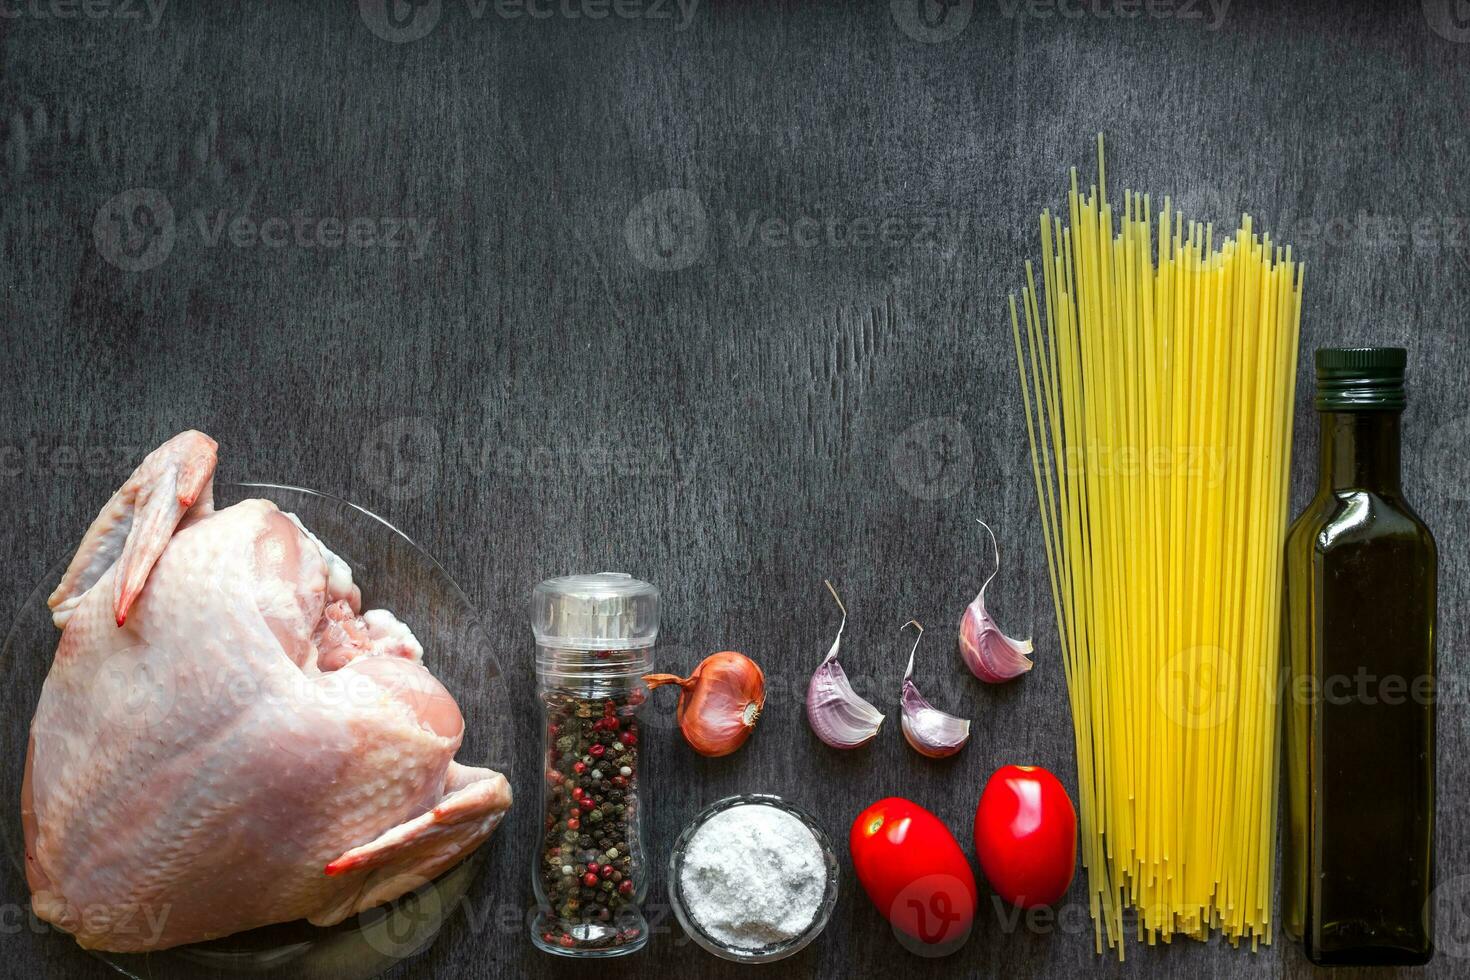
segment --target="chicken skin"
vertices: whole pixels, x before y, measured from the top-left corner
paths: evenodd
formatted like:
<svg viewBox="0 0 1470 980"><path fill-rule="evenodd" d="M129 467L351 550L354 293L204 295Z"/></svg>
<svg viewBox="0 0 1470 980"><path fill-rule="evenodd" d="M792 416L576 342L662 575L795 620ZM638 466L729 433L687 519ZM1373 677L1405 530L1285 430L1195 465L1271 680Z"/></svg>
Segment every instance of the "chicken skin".
<svg viewBox="0 0 1470 980"><path fill-rule="evenodd" d="M152 452L97 516L49 602L61 638L32 723L22 794L26 873L36 915L73 934L83 947L125 952L163 949L299 918L326 926L397 897L448 869L485 841L511 804L510 787L503 774L454 762L465 725L455 700L422 664L423 651L409 627L385 610L364 610L349 567L295 519L264 499L246 500L217 512L212 505L216 442L190 430Z"/></svg>

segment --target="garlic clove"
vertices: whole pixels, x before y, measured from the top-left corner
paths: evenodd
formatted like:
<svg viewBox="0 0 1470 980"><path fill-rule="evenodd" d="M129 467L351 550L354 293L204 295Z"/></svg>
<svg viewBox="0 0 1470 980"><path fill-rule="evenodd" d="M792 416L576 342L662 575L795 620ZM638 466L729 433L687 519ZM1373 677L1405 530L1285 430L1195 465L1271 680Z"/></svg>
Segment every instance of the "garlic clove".
<svg viewBox="0 0 1470 980"><path fill-rule="evenodd" d="M960 625L960 652L969 669L980 679L989 683L1005 682L1030 670L1034 665L1028 656L1034 650L1031 640L1017 640L1002 633L986 609L982 596L977 596L967 609Z"/></svg>
<svg viewBox="0 0 1470 980"><path fill-rule="evenodd" d="M996 569L985 582L962 616L959 633L959 647L962 658L975 676L988 683L997 683L1009 680L1030 670L1033 665L1028 655L1034 651L1032 641L1014 639L1003 633L987 610L984 599L985 590L1001 568L998 543L993 532L985 522L978 521L989 533L996 552Z"/></svg>
<svg viewBox="0 0 1470 980"><path fill-rule="evenodd" d="M842 620L833 643L826 657L813 674L807 691L806 706L809 724L819 739L831 747L844 749L858 747L873 740L886 716L855 692L838 658L841 638L847 616L845 607L830 582L824 582L842 611Z"/></svg>
<svg viewBox="0 0 1470 980"><path fill-rule="evenodd" d="M807 693L807 712L809 722L815 734L826 744L835 748L855 748L865 744L876 737L885 716L853 690L840 663L835 660L823 664L813 676Z"/></svg>
<svg viewBox="0 0 1470 980"><path fill-rule="evenodd" d="M915 655L924 628L916 621L909 621L920 632L914 644L903 681L901 697L901 724L906 741L919 753L933 759L952 756L962 749L969 739L971 722L934 708L922 695L912 679Z"/></svg>

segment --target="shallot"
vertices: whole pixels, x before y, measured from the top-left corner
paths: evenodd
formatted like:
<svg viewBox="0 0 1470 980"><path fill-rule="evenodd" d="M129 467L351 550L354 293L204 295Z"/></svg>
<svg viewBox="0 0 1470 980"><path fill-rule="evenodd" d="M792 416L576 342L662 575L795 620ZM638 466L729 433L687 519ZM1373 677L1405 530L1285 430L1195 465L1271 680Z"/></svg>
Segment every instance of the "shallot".
<svg viewBox="0 0 1470 980"><path fill-rule="evenodd" d="M681 678L672 674L649 674L642 678L651 689L671 683L681 688L676 718L687 743L699 754L709 757L718 757L733 753L747 740L760 715L765 699L765 677L759 666L743 654L732 651L723 651L707 657L688 678Z"/></svg>

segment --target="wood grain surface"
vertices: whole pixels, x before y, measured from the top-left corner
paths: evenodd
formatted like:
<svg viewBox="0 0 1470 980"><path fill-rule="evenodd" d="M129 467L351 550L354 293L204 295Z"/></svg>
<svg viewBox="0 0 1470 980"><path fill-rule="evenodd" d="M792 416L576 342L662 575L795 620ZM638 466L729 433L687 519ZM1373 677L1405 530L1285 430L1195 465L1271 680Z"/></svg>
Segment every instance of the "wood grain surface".
<svg viewBox="0 0 1470 980"><path fill-rule="evenodd" d="M381 3L202 5L7 0L0 23L0 299L8 380L0 388L0 497L9 516L0 555L0 613L12 618L143 452L182 428L200 427L221 442L221 480L274 480L335 492L387 516L439 558L490 622L508 698L517 806L492 841L468 902L431 949L396 966L392 977L734 976L665 921L646 951L621 961L578 967L533 951L523 925L536 832L538 732L526 601L541 577L618 567L658 583L666 599L661 666L684 671L714 649L739 648L765 665L772 694L755 738L730 759L696 758L666 725L649 740L650 848L660 864L683 824L704 804L733 792L778 792L816 812L840 843L856 811L881 795L907 795L941 814L964 841L982 780L1002 762L1043 763L1076 785L1073 745L1003 301L1032 255L1038 210L1061 201L1067 167L1092 174L1095 133L1108 134L1110 182L1171 196L1190 215L1224 221L1244 207L1308 263L1303 346L1377 342L1410 348L1404 482L1441 544L1440 657L1449 693L1440 713L1438 859L1441 954L1421 976L1470 976L1470 737L1464 712L1470 461L1466 272L1470 248L1470 27L1455 2L1046 2L691 4L661 0L525 5L434 0L393 24ZM850 877L828 929L805 953L768 972L782 976L1304 976L1312 970L1288 942L1254 954L1213 943L1129 950L1125 965L1094 954L1080 875L1058 925L1015 923L988 902L967 948L943 962L908 955ZM919 760L890 723L872 748L843 755L823 748L804 725L800 693L838 623L821 579L838 582L850 609L848 669L894 711L910 616L930 626L919 679L933 701L975 718L972 744L948 763ZM947 637L991 560L972 518L995 525L1006 563L988 595L1005 628L1037 637L1036 670L1015 684L987 689L963 673ZM22 874L4 861L3 976L100 979L108 969L29 917ZM1293 511L1313 481L1317 431L1305 365L1299 384ZM472 683L453 691L468 715L490 703Z"/></svg>

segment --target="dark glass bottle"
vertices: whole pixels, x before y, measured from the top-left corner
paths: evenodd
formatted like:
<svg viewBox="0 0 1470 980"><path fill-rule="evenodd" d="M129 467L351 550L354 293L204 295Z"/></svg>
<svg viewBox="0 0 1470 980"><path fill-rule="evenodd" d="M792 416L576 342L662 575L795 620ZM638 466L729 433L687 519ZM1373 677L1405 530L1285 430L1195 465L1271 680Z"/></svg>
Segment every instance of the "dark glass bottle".
<svg viewBox="0 0 1470 980"><path fill-rule="evenodd" d="M1319 965L1413 965L1426 963L1433 955L1431 912L1435 794L1435 640L1437 556L1433 537L1403 497L1400 485L1400 415L1403 408L1405 351L1399 348L1319 349L1316 358L1321 435L1320 480L1316 495L1290 529L1286 543L1285 652L1285 753L1287 826L1284 843L1283 902L1287 934L1303 942L1308 959Z"/></svg>

